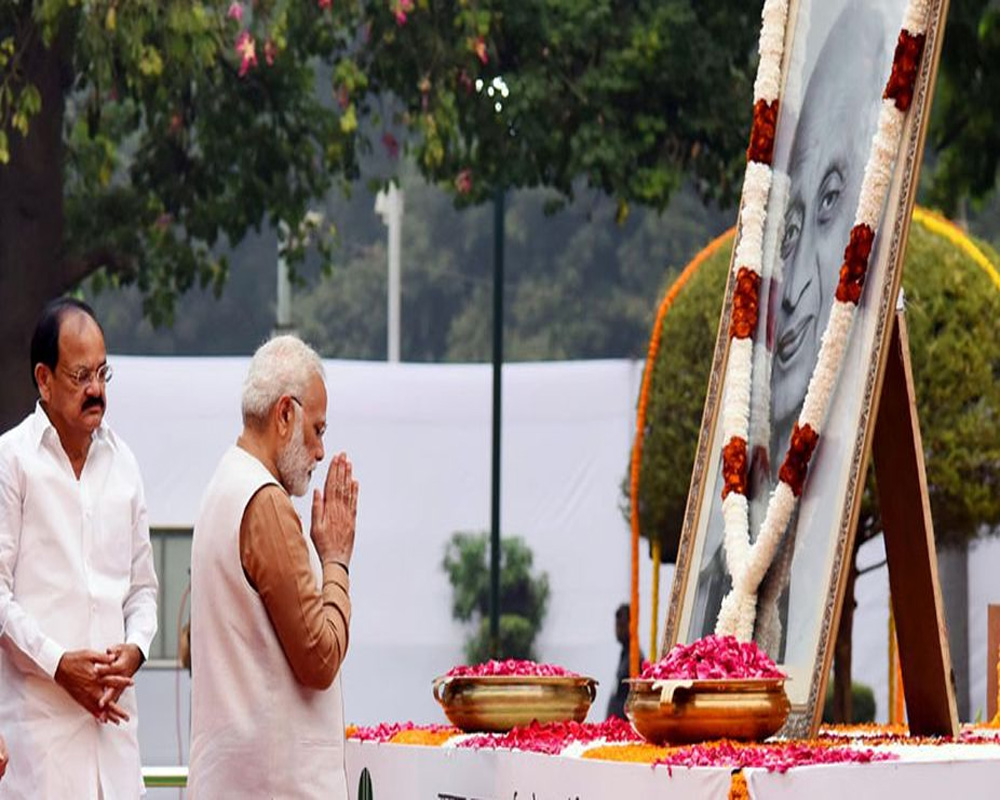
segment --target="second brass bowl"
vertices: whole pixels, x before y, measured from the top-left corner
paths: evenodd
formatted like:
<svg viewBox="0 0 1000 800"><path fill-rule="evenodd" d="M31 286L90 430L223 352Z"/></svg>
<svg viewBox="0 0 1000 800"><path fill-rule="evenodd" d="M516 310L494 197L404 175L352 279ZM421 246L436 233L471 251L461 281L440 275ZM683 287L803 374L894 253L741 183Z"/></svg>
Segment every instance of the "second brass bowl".
<svg viewBox="0 0 1000 800"><path fill-rule="evenodd" d="M467 732L506 732L515 727L528 726L533 720L540 723L574 721L583 722L596 695L596 681L589 677L500 675L496 676L437 677L433 684L434 696L453 725Z"/></svg>
<svg viewBox="0 0 1000 800"><path fill-rule="evenodd" d="M629 679L630 690L625 707L627 716L638 733L652 743L691 743L725 738L746 741L758 741L773 735L782 727L790 711L790 703L784 689L784 678L768 679L655 681L639 679Z"/></svg>

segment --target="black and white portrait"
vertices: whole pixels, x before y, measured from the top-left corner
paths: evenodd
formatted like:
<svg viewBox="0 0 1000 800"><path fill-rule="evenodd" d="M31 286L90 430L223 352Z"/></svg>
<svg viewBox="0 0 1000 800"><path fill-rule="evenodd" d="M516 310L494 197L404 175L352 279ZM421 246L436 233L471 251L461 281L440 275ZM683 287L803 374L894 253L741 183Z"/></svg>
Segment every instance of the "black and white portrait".
<svg viewBox="0 0 1000 800"><path fill-rule="evenodd" d="M854 219L867 160L905 6L904 1L836 0L827 3L799 3L791 51L787 56L773 162L774 178L768 203L760 306L751 394L748 491L751 541L756 537L808 387L831 310L845 248ZM801 498L758 593L755 640L794 677L803 679L797 690L808 690L842 517L845 483L854 448L878 311L878 292L887 270L878 252L882 237L877 237L869 276L828 421ZM713 632L721 602L731 585L724 554L720 458L721 426L716 426L708 461L677 638L689 641Z"/></svg>

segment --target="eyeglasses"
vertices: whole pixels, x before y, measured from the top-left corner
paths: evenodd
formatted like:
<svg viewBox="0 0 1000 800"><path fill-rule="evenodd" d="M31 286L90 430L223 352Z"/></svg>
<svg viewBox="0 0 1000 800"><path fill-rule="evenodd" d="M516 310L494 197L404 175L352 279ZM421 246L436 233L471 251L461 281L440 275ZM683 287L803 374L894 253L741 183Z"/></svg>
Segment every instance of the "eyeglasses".
<svg viewBox="0 0 1000 800"><path fill-rule="evenodd" d="M99 384L104 385L111 381L113 374L113 370L110 364L105 363L96 369L96 370L84 367L74 371L64 369L65 374L69 377L78 388L85 388L89 386L96 377Z"/></svg>

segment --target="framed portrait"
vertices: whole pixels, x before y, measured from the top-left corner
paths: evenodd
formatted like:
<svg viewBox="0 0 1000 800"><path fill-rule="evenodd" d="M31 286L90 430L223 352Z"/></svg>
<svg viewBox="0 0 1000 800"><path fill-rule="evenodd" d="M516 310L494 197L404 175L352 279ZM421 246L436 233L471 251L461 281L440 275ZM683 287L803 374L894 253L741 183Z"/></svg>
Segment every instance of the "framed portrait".
<svg viewBox="0 0 1000 800"><path fill-rule="evenodd" d="M799 416L831 311L861 192L862 182L907 5L906 0L791 0L781 62L781 93L773 141L772 180L764 220L757 326L753 340L746 489L750 543L759 532L795 424ZM928 0L925 42L865 280L823 428L796 506L757 592L753 638L790 676L786 686L792 708L784 733L810 736L818 727L867 465L867 460L901 276L902 259L911 214L947 4L941 0ZM689 642L714 632L722 601L733 585L726 557L723 512L722 405L725 395L734 289L731 269L718 335L664 635L664 651L678 641Z"/></svg>

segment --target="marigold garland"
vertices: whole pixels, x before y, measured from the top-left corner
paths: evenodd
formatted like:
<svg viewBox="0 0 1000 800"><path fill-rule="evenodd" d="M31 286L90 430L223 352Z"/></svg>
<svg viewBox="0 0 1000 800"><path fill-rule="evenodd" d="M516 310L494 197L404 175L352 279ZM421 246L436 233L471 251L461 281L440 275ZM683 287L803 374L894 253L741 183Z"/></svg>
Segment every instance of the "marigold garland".
<svg viewBox="0 0 1000 800"><path fill-rule="evenodd" d="M724 500L731 491L741 495L746 495L746 485L748 469L747 460L747 443L744 439L734 436L722 451L722 467L724 484L722 495Z"/></svg>
<svg viewBox="0 0 1000 800"><path fill-rule="evenodd" d="M840 271L840 278L836 291L836 299L842 303L850 303L855 305L859 302L868 263L874 240L874 231L867 225L855 225L850 232L848 245L845 249L843 264Z"/></svg>
<svg viewBox="0 0 1000 800"><path fill-rule="evenodd" d="M921 207L915 207L913 213L913 219L933 233L940 235L964 252L978 267L984 271L996 288L1000 290L1000 271L975 244L956 224L937 214Z"/></svg>
<svg viewBox="0 0 1000 800"><path fill-rule="evenodd" d="M730 338L751 338L756 327L759 311L759 293L761 278L759 274L745 267L741 267L737 275L734 290L731 317Z"/></svg>
<svg viewBox="0 0 1000 800"><path fill-rule="evenodd" d="M764 98L757 100L754 106L753 119L750 141L747 152L747 160L770 165L772 160L779 104L778 98L768 103Z"/></svg>
<svg viewBox="0 0 1000 800"><path fill-rule="evenodd" d="M922 32L914 36L904 29L900 33L894 56L892 70L884 95L885 99L892 99L899 110L905 113L911 105L917 70L919 66L925 42L925 36Z"/></svg>
<svg viewBox="0 0 1000 800"><path fill-rule="evenodd" d="M808 425L800 427L799 423L795 423L785 461L779 469L779 476L782 481L787 483L796 497L801 495L804 481L810 459L818 441L818 434Z"/></svg>
<svg viewBox="0 0 1000 800"><path fill-rule="evenodd" d="M630 649L630 675L634 677L639 671L638 609L639 605L639 541L640 535L639 490L640 469L645 432L652 375L660 349L664 319L677 297L700 266L733 236L735 228L731 228L715 238L692 259L666 293L658 309L647 351L639 398L630 470L631 578ZM653 614L654 618L658 615L654 608Z"/></svg>

